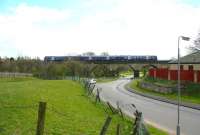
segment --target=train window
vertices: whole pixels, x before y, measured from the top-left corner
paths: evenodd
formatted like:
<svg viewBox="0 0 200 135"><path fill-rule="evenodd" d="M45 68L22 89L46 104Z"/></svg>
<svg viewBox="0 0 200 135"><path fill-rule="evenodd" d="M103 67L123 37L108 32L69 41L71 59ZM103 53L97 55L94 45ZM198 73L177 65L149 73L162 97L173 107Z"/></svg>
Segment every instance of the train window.
<svg viewBox="0 0 200 135"><path fill-rule="evenodd" d="M56 59L53 57L51 57L51 60L54 61Z"/></svg>

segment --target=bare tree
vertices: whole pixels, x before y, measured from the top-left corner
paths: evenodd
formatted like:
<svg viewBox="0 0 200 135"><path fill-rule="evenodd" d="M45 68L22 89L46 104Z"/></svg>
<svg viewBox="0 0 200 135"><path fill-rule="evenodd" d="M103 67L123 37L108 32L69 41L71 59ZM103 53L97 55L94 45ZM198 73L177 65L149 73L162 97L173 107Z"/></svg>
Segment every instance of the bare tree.
<svg viewBox="0 0 200 135"><path fill-rule="evenodd" d="M188 47L189 53L192 53L197 51L196 47L197 48L200 48L200 32L199 32L196 38L193 43L193 44Z"/></svg>
<svg viewBox="0 0 200 135"><path fill-rule="evenodd" d="M194 44L196 47L200 47L200 32L199 32L195 41L194 40Z"/></svg>
<svg viewBox="0 0 200 135"><path fill-rule="evenodd" d="M109 53L107 52L103 52L102 51L101 56L109 56Z"/></svg>
<svg viewBox="0 0 200 135"><path fill-rule="evenodd" d="M83 53L83 56L95 56L95 53L93 52L87 52Z"/></svg>

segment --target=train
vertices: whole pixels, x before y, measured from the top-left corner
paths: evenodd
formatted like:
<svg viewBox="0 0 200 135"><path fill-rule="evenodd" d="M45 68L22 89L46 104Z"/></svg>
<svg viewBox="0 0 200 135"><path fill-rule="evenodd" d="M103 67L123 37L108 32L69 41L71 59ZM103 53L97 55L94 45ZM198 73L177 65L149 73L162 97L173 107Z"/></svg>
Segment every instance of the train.
<svg viewBox="0 0 200 135"><path fill-rule="evenodd" d="M61 62L71 60L77 61L92 62L156 62L157 60L157 56L149 55L141 55L143 56L139 55L114 55L112 56L45 56L44 61L47 62Z"/></svg>

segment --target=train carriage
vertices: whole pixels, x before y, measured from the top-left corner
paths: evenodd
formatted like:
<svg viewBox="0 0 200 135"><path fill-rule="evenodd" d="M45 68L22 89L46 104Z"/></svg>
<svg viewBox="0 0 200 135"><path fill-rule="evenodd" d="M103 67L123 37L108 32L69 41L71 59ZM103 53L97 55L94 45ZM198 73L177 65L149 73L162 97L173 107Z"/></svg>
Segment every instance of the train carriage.
<svg viewBox="0 0 200 135"><path fill-rule="evenodd" d="M134 55L123 55L119 56L47 56L43 59L48 62L49 61L58 61L58 62L70 60L80 61L93 62L105 62L103 61L108 62L153 62L157 61L157 56L141 55L142 56Z"/></svg>

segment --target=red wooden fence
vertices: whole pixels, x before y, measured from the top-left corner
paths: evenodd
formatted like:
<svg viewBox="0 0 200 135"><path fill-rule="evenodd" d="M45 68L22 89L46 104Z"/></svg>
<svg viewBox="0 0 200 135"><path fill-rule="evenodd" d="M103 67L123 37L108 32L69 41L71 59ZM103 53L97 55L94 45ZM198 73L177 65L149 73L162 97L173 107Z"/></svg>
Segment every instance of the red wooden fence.
<svg viewBox="0 0 200 135"><path fill-rule="evenodd" d="M183 70L180 72L180 76L181 80L190 81L194 81L194 74L195 74L193 70Z"/></svg>
<svg viewBox="0 0 200 135"><path fill-rule="evenodd" d="M177 70L170 70L170 79L173 80L177 80Z"/></svg>
<svg viewBox="0 0 200 135"><path fill-rule="evenodd" d="M200 71L197 71L197 82L200 82Z"/></svg>
<svg viewBox="0 0 200 135"><path fill-rule="evenodd" d="M156 77L164 79L168 79L168 69L164 68L159 68L161 69L156 69Z"/></svg>
<svg viewBox="0 0 200 135"><path fill-rule="evenodd" d="M169 70L165 68L162 68L158 69L150 69L149 72L149 76L154 77L154 71L156 71L156 77L159 78L164 79L168 79L168 76L170 73L170 80L177 80L177 70ZM194 81L194 77L195 71L191 70L181 70L180 73L180 78L181 80L190 81ZM200 82L200 71L197 71L197 82ZM169 71L169 74L168 73Z"/></svg>
<svg viewBox="0 0 200 135"><path fill-rule="evenodd" d="M149 69L149 76L154 77L154 69Z"/></svg>

